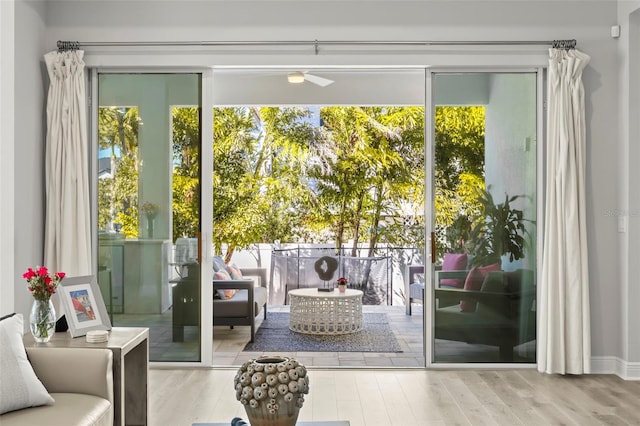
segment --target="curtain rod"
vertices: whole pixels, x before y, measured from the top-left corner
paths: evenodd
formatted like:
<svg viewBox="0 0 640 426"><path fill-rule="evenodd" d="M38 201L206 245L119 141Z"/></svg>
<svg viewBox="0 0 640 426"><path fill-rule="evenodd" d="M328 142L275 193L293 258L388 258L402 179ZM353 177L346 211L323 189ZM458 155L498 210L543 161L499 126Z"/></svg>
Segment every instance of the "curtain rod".
<svg viewBox="0 0 640 426"><path fill-rule="evenodd" d="M309 41L140 41L104 42L57 41L58 51L76 50L86 47L201 47L210 46L214 47L273 46L314 46L315 54L319 54L320 45L329 46L504 46L527 45L547 45L565 50L574 49L576 45L576 39L570 40L536 41L321 41L317 40Z"/></svg>

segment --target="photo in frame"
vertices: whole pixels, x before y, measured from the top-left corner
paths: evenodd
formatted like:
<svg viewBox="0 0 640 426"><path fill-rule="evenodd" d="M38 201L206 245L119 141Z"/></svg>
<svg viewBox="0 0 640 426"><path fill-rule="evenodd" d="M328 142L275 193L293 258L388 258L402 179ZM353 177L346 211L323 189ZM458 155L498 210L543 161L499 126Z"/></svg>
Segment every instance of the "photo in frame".
<svg viewBox="0 0 640 426"><path fill-rule="evenodd" d="M111 325L110 320L95 276L89 275L87 276L67 277L60 282L58 291L63 311L65 315L71 337L85 336L89 330L111 330Z"/></svg>

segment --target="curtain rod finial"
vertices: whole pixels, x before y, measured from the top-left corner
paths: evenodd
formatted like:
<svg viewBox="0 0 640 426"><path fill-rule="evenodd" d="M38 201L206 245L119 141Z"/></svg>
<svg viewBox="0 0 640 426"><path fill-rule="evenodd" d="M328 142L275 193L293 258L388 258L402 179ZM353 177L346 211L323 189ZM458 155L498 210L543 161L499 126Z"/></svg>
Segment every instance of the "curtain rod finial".
<svg viewBox="0 0 640 426"><path fill-rule="evenodd" d="M81 44L77 41L57 41L57 47L59 52L68 51L78 50Z"/></svg>

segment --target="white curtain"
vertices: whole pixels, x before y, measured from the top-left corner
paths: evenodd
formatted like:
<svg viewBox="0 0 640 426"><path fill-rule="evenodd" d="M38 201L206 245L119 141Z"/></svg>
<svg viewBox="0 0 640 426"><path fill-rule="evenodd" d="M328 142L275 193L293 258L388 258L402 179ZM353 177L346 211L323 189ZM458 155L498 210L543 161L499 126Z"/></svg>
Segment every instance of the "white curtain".
<svg viewBox="0 0 640 426"><path fill-rule="evenodd" d="M69 276L88 275L92 273L91 262L89 188L88 163L88 152L86 120L85 79L83 56L83 51L54 52L47 53L44 57L50 82L47 104L46 167L46 209L44 262L48 268L64 272Z"/></svg>
<svg viewBox="0 0 640 426"><path fill-rule="evenodd" d="M545 224L540 299L537 307L540 312L538 338L538 370L545 373L572 374L589 373L591 352L588 262L585 209L585 105L582 72L590 60L589 56L576 50L550 49L548 78L547 145L545 211Z"/></svg>

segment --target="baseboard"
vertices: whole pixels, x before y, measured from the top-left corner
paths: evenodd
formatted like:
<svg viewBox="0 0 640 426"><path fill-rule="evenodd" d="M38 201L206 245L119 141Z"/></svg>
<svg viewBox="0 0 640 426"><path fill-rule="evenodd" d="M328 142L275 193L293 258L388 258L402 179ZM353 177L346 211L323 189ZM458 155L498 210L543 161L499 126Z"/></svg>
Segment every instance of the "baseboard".
<svg viewBox="0 0 640 426"><path fill-rule="evenodd" d="M603 357L591 357L591 370L592 374L615 374L625 380L640 380L640 362L627 362L617 357L609 356Z"/></svg>

